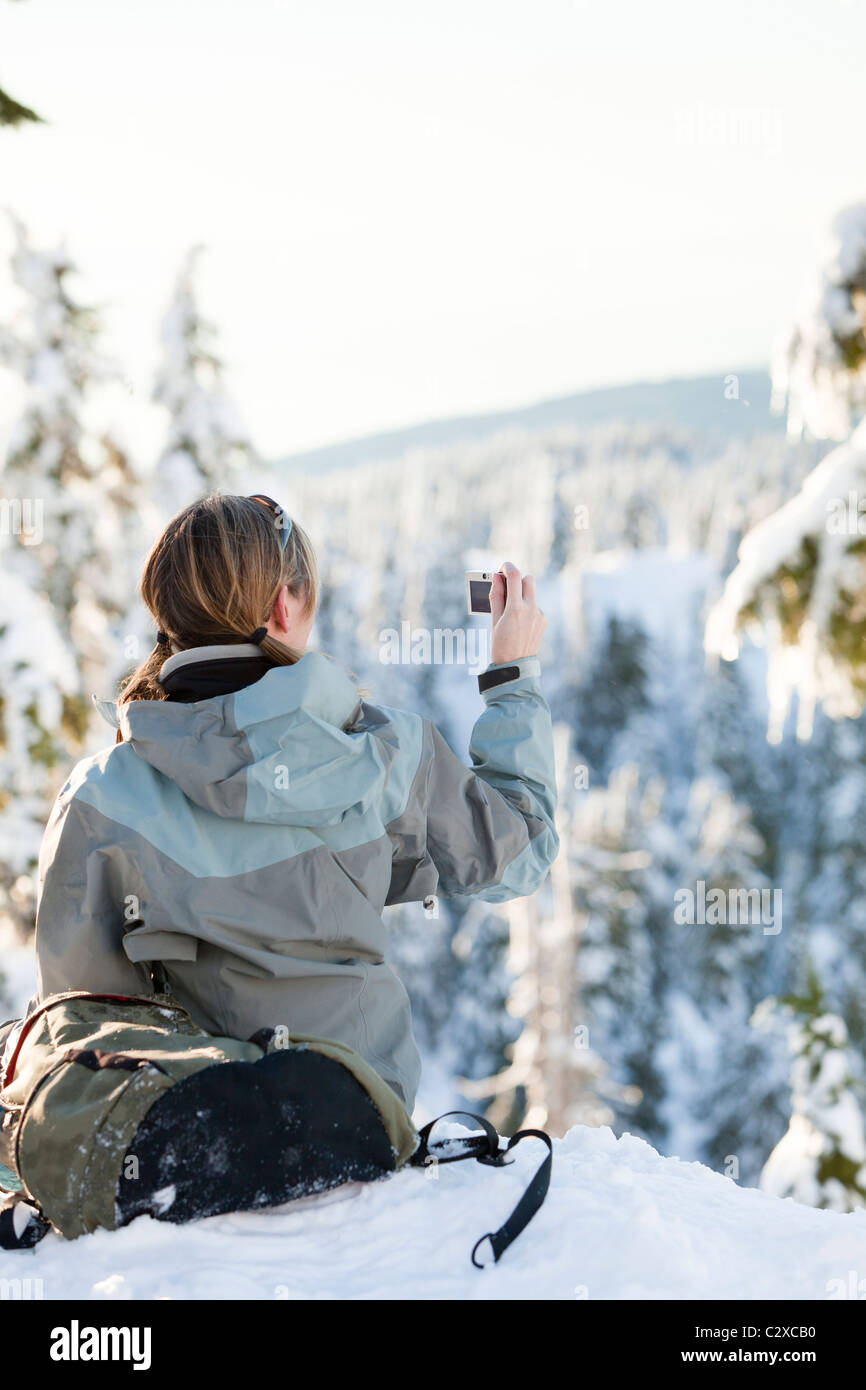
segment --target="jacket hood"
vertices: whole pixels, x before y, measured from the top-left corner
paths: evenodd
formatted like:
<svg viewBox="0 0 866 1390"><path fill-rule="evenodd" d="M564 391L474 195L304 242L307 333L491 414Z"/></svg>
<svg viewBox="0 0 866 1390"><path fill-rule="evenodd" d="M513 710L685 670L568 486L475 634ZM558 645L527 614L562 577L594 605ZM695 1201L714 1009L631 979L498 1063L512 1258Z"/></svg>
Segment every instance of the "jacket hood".
<svg viewBox="0 0 866 1390"><path fill-rule="evenodd" d="M386 774L378 741L367 734L345 732L360 712L360 698L352 680L341 665L321 652L308 652L295 665L274 667L244 689L184 704L171 701L95 702L103 717L117 726L136 754L178 787L194 803L221 816L253 822L311 827L337 824L355 811L365 811L380 795ZM201 648L180 654L185 661L221 659L215 653L227 652L227 661L243 654L236 648Z"/></svg>

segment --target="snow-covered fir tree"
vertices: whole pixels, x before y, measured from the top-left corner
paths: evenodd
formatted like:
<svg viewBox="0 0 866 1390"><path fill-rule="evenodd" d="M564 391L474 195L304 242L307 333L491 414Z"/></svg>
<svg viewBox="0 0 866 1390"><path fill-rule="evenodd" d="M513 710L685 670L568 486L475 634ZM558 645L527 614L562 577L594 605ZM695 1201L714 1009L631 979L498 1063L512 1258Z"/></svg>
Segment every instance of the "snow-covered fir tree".
<svg viewBox="0 0 866 1390"><path fill-rule="evenodd" d="M448 1030L454 999L454 983L459 965L452 949L455 926L453 915L441 900L434 898L425 903L402 904L386 910L386 922L388 929L388 959L406 987L412 1006L414 1027L419 1046L430 1055L449 1054Z"/></svg>
<svg viewBox="0 0 866 1390"><path fill-rule="evenodd" d="M695 728L695 767L698 776L707 775L722 785L733 799L750 807L752 820L764 843L762 866L769 873L774 868L783 809L783 762L778 749L766 740L766 718L762 705L756 702L744 661L732 662L721 660L710 664L696 683L695 705L689 716ZM753 677L755 686L760 686L761 674L759 670Z"/></svg>
<svg viewBox="0 0 866 1390"><path fill-rule="evenodd" d="M610 772L617 737L640 715L649 710L651 703L647 663L649 640L640 624L612 613L609 617L592 664L587 663L583 682L573 697L577 715L581 750L594 777L604 780Z"/></svg>
<svg viewBox="0 0 866 1390"><path fill-rule="evenodd" d="M457 929L452 940L452 951L458 963L454 984L455 991L449 1018L449 1050L455 1075L477 1084L469 1088L473 1108L486 1106L489 1099L479 1095L478 1083L503 1071L507 1065L510 1053L521 1032L522 1024L507 1008L514 982L508 966L509 936L507 921L502 913L486 904L476 901L469 903L459 915Z"/></svg>
<svg viewBox="0 0 866 1390"><path fill-rule="evenodd" d="M75 296L75 267L64 248L36 248L17 219L12 264L16 308L0 339L0 357L17 414L7 422L8 438L2 465L3 510L0 545L3 580L3 608L0 623L0 764L3 879L7 884L34 862L50 795L84 742L92 714L90 696L117 663L133 572L131 541L139 498L135 472L122 449L107 431L99 394L114 374L100 352L98 314Z"/></svg>
<svg viewBox="0 0 866 1390"><path fill-rule="evenodd" d="M785 1081L782 1061L750 1024L754 1010L770 992L785 967L784 896L765 872L765 846L746 804L735 800L722 784L703 778L692 783L683 830L681 890L705 904L700 916L679 910L693 899L679 896L671 930L676 962L668 995L674 1021L665 1049L665 1108L673 1148L696 1147L705 1162L746 1182L755 1182L783 1111L776 1100Z"/></svg>
<svg viewBox="0 0 866 1390"><path fill-rule="evenodd" d="M860 1055L866 1054L866 997L863 986L866 975L866 859L863 840L866 823L866 714L857 719L836 721L819 717L808 751L818 782L816 790L818 811L812 826L807 880L802 896L802 912L811 924L808 946L825 987L828 1007L843 1017L853 1046Z"/></svg>
<svg viewBox="0 0 866 1390"><path fill-rule="evenodd" d="M788 1130L772 1151L760 1178L763 1191L834 1211L849 1211L866 1204L866 1136L862 1061L853 1055L843 1019L826 1009L826 996L816 972L810 969L803 992L780 1000L794 1018L790 1029L791 1067L791 1116Z"/></svg>
<svg viewBox="0 0 866 1390"><path fill-rule="evenodd" d="M863 418L866 401L866 203L840 212L832 225L822 265L792 329L780 341L774 365L774 386L779 406L787 405L789 428L796 434L807 428L816 437L846 441L824 457L795 495L751 530L740 545L739 560L711 614L707 630L707 645L729 657L737 655L743 628L762 628L769 637L774 659L770 667L776 734L794 689L800 694L800 734L809 735L818 701L836 715L855 715L866 700L866 423Z"/></svg>
<svg viewBox="0 0 866 1390"><path fill-rule="evenodd" d="M216 349L216 328L200 311L196 286L196 272L202 247L193 247L185 258L161 327L162 356L154 384L153 400L168 413L167 437L156 468L155 489L164 516L168 518L198 496L220 489L229 491L248 471L256 459L241 422L225 389L223 366Z"/></svg>
<svg viewBox="0 0 866 1390"><path fill-rule="evenodd" d="M574 910L585 922L573 985L581 1001L579 1026L587 1028L590 1041L610 1072L610 1081L601 1091L611 1108L613 1121L660 1143L665 1139L664 1088L659 1056L665 1038L670 965L670 918L674 887L671 854L675 841L662 809L662 788L659 782L644 784L636 764L622 764L612 772L607 782L588 789L576 800L572 834L566 850L573 862Z"/></svg>

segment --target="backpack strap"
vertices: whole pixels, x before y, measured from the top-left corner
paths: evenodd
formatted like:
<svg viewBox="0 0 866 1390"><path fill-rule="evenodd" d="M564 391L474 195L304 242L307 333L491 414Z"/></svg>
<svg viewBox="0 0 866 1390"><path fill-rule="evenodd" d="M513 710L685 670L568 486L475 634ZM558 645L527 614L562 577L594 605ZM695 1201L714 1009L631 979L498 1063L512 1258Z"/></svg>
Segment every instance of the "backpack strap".
<svg viewBox="0 0 866 1390"><path fill-rule="evenodd" d="M486 1240L490 1241L495 1263L525 1228L542 1205L549 1189L552 1170L553 1145L549 1135L539 1129L523 1129L511 1136L504 1148L500 1148L500 1137L489 1121L470 1112L455 1110L444 1114L426 1124L419 1132L419 1145L410 1161L413 1166L426 1166L432 1163L448 1163L470 1158L491 1166L506 1166L515 1160L507 1156L523 1138L532 1137L541 1139L547 1147L547 1153L513 1211L496 1231L486 1233L477 1240L471 1252L473 1266L480 1269L486 1267L475 1257L480 1245ZM483 1130L480 1135L452 1138L431 1142L432 1129L442 1120L458 1114L471 1119Z"/></svg>

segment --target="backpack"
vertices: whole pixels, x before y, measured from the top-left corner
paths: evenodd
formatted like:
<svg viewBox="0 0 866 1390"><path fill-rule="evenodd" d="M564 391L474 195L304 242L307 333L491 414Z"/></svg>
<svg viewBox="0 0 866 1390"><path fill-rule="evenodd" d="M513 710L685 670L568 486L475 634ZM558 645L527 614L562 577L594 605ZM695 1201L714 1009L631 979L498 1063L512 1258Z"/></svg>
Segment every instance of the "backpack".
<svg viewBox="0 0 866 1390"><path fill-rule="evenodd" d="M442 1115L418 1131L395 1092L356 1051L338 1041L291 1034L285 1028L264 1028L247 1041L206 1034L166 992L137 996L71 992L49 996L7 1031L0 1070L0 1187L8 1190L0 1209L0 1248L32 1247L51 1227L69 1239L100 1228L115 1229L144 1214L177 1224L212 1215L274 1206L347 1183L380 1179L407 1165L422 1166L471 1158L492 1166L504 1166L517 1142L530 1135L544 1140L548 1151L519 1203L499 1230L482 1235L472 1248L471 1260L479 1269L478 1248L489 1239L495 1263L538 1210L550 1185L552 1140L540 1130L518 1131L503 1148L496 1130L482 1117L472 1116L482 1133L433 1142L432 1132Z"/></svg>

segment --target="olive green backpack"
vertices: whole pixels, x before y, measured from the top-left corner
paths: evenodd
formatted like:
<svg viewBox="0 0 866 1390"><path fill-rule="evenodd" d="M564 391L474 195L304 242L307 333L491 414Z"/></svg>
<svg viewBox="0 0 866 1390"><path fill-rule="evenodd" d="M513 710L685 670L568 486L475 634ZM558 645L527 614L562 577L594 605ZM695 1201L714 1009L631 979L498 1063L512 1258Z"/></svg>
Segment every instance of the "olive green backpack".
<svg viewBox="0 0 866 1390"><path fill-rule="evenodd" d="M521 1131L503 1148L493 1126L475 1116L482 1134L430 1142L434 1121L419 1132L392 1088L350 1047L335 1041L289 1034L285 1028L264 1029L247 1041L209 1035L166 993L138 997L70 992L45 998L22 1020L6 1028L0 1076L0 1187L9 1191L0 1205L0 1248L33 1246L52 1227L69 1239L101 1228L114 1229L143 1214L178 1223L214 1214L274 1206L348 1182L377 1180L404 1166L449 1162L468 1157L500 1167L521 1137L542 1137L549 1151L519 1203L502 1227L478 1239L471 1255L489 1238L496 1261L542 1203L550 1181L552 1145L542 1131Z"/></svg>

